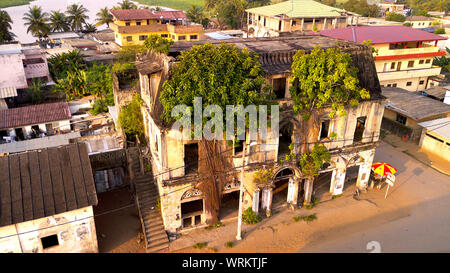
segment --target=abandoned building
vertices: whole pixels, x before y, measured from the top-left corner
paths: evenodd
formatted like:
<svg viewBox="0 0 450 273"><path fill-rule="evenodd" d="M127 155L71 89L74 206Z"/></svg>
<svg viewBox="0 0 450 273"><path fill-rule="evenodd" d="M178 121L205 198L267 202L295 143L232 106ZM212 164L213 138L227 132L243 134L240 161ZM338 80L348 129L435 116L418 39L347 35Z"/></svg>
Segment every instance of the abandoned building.
<svg viewBox="0 0 450 273"><path fill-rule="evenodd" d="M143 101L142 111L147 142L147 154L151 158L152 174L142 175L136 181L136 199L150 200L148 211L156 219L152 221L145 219L146 215L141 203L139 208L146 237L147 248L156 251L166 245L162 238L152 238L151 229L165 229L170 236L181 231L212 224L214 212L219 220L237 216L242 158L245 157L244 196L244 209L251 207L256 212L264 210L269 211L272 206L289 203L294 208L311 202L312 197L340 195L344 188L352 184L363 190L367 187L384 109L384 102L370 48L362 45L326 37L308 36L292 36L290 37L260 38L252 40L236 39L226 41L241 49L245 48L258 54L268 84L272 84L280 109L279 135L270 134L266 140L258 140L243 157L242 146L232 145L232 149L225 141L218 142L214 145L206 142L193 140L182 140L180 131L171 129L161 118L163 107L159 100L163 82L168 79L171 67L176 63L175 56L197 44L201 44L205 41L191 42L178 42L173 45L168 56L151 52L139 56L135 64L139 74L139 83L136 88L121 90L119 84L114 85L115 101L130 100L132 92L139 92ZM370 91L371 98L360 102L359 106L353 108L347 107L347 116L328 117L329 109L320 113L320 131L315 142L323 142L331 154L331 163L321 169L319 176L314 182L304 178L297 163L289 162L279 163L278 159L283 158L289 151L288 145L294 143L294 152L299 151L302 137L299 127L301 117L293 114L289 89L292 58L298 50L310 51L319 44L323 49L337 47L350 54L354 63L359 69L358 76L361 87ZM218 211L211 211L207 204L213 198L202 190L202 182L215 176L220 206ZM271 181L266 185L255 185L253 176L257 170L273 168ZM213 166L206 159L211 149L223 155L222 163ZM160 199L161 216L155 210L157 197ZM140 193L140 189L147 183L149 190ZM208 40L213 44L220 44L218 40ZM116 103L118 110L120 113L120 103ZM245 143L249 144L248 132Z"/></svg>
<svg viewBox="0 0 450 273"><path fill-rule="evenodd" d="M1 199L0 208L0 253L69 253L98 252L97 240L93 212L93 208L98 202L86 144L70 144L63 146L14 154L0 157L0 195Z"/></svg>

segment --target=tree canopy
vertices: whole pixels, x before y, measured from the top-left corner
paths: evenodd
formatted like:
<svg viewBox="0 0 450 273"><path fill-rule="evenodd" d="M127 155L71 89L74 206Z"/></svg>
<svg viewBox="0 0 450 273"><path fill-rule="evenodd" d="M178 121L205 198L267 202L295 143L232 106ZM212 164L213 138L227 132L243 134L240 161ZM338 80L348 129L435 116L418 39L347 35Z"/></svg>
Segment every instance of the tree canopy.
<svg viewBox="0 0 450 273"><path fill-rule="evenodd" d="M50 32L50 26L48 23L49 19L48 18L48 14L45 12L43 12L41 7L36 6L32 6L31 8L30 6L28 12L24 14L23 18L25 21L25 26L27 26L27 33L31 33L34 37L36 37L40 40L46 37L47 37Z"/></svg>
<svg viewBox="0 0 450 273"><path fill-rule="evenodd" d="M15 35L10 31L12 22L11 18L7 12L3 10L0 10L0 43L12 41L14 39Z"/></svg>
<svg viewBox="0 0 450 273"><path fill-rule="evenodd" d="M354 12L360 15L367 17L377 17L380 15L380 11L379 6L375 4L371 5L367 3L367 0L348 0L348 1L344 3L343 8L348 11Z"/></svg>
<svg viewBox="0 0 450 273"><path fill-rule="evenodd" d="M241 50L232 45L223 43L218 46L213 45L210 43L204 43L206 44L193 46L189 51L182 52L178 57L179 63L172 69L170 79L164 83L161 95L160 100L164 107L164 111L163 118L168 122L172 121L171 112L174 106L184 104L188 106L193 106L194 97L203 97L203 108L209 105L217 105L224 109L228 105L245 105L254 104L258 105L264 98L260 91L265 80L261 72L263 72L256 54L250 53L245 49Z"/></svg>
<svg viewBox="0 0 450 273"><path fill-rule="evenodd" d="M359 81L357 76L358 70L353 64L349 53L342 53L340 49L335 48L331 48L324 50L317 46L308 55L303 51L298 51L293 57L291 81L293 85L290 89L292 99L294 103L293 108L294 113L303 115L304 120L309 120L312 110L331 106L330 118L337 112L344 116L345 112L345 104L349 103L352 107L358 105L360 99L366 99L370 97L369 92L359 87Z"/></svg>

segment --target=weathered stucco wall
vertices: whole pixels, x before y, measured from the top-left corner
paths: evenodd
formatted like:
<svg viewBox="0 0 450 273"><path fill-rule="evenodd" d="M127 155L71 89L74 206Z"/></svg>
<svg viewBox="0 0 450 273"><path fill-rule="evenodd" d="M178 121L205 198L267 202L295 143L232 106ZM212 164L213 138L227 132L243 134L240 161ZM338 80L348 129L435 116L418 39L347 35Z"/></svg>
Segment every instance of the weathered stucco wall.
<svg viewBox="0 0 450 273"><path fill-rule="evenodd" d="M97 239L92 206L55 215L51 217L42 218L0 228L0 253L94 253L98 252ZM40 238L57 234L59 245L44 249Z"/></svg>

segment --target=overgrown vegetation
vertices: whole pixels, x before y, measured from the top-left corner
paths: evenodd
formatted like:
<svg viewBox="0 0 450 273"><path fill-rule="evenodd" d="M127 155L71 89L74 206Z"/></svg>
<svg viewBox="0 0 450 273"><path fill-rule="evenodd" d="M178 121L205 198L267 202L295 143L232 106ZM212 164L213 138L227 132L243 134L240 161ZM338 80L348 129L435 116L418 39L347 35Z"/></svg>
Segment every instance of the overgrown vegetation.
<svg viewBox="0 0 450 273"><path fill-rule="evenodd" d="M436 29L434 33L437 34L446 34L445 29L443 28L439 28L437 29Z"/></svg>
<svg viewBox="0 0 450 273"><path fill-rule="evenodd" d="M210 247L208 250L212 253L216 253L219 251L214 247Z"/></svg>
<svg viewBox="0 0 450 273"><path fill-rule="evenodd" d="M316 213L306 216L304 216L303 215L302 220L306 222L311 222L317 219Z"/></svg>
<svg viewBox="0 0 450 273"><path fill-rule="evenodd" d="M206 242L198 242L200 243L196 243L193 247L193 248L200 249L201 249L207 246L208 243Z"/></svg>
<svg viewBox="0 0 450 273"><path fill-rule="evenodd" d="M5 42L9 42L13 40L15 36L16 35L11 32L12 27L11 24L13 23L11 18L9 14L5 11L4 10L0 10L0 44Z"/></svg>
<svg viewBox="0 0 450 273"><path fill-rule="evenodd" d="M271 169L260 169L256 171L253 175L253 183L256 185L260 186L264 186L268 185L269 182L271 182L271 178L273 177L273 168L269 168Z"/></svg>
<svg viewBox="0 0 450 273"><path fill-rule="evenodd" d="M143 116L142 118L141 108L142 102L140 97L137 93L132 101L123 107L118 117L118 121L121 127L124 131L126 135L128 140L134 141L136 136L142 141L145 141L144 135Z"/></svg>
<svg viewBox="0 0 450 273"><path fill-rule="evenodd" d="M242 217L242 221L247 224L255 224L261 221L262 219L262 217L254 212L251 207L248 207L243 213Z"/></svg>
<svg viewBox="0 0 450 273"><path fill-rule="evenodd" d="M442 57L435 57L433 61L433 65L436 65L442 67L442 70L448 72L450 71L450 58L449 58L445 56L440 56ZM450 54L450 49L448 48L446 48L447 53Z"/></svg>
<svg viewBox="0 0 450 273"><path fill-rule="evenodd" d="M299 161L299 166L301 170L304 177L312 179L313 177L318 175L320 170L324 164L330 162L331 156L329 152L323 144L314 143L314 147L310 153L304 153L300 156Z"/></svg>
<svg viewBox="0 0 450 273"><path fill-rule="evenodd" d="M232 248L234 246L234 242L230 241L229 241L225 243L225 246L228 248Z"/></svg>
<svg viewBox="0 0 450 273"><path fill-rule="evenodd" d="M378 17L380 14L380 8L375 4L368 4L367 0L349 0L343 4L343 9L347 10L348 11L354 12L365 17Z"/></svg>
<svg viewBox="0 0 450 273"><path fill-rule="evenodd" d="M401 15L403 14L393 13L389 13L385 18L386 22L387 21L404 22L406 20L405 16Z"/></svg>

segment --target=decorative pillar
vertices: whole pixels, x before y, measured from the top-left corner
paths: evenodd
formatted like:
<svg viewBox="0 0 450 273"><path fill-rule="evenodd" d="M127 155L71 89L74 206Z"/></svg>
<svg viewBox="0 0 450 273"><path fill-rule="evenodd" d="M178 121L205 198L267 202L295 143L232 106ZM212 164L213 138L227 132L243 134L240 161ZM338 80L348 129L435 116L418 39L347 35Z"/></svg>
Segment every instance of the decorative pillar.
<svg viewBox="0 0 450 273"><path fill-rule="evenodd" d="M332 195L338 195L342 194L345 181L346 171L346 169L344 168L338 168L337 170L333 171L331 186L332 184L332 188L331 191Z"/></svg>
<svg viewBox="0 0 450 273"><path fill-rule="evenodd" d="M313 186L313 179L309 178L308 178L306 179L305 180L304 189L305 193L304 200L304 205L310 205L311 201Z"/></svg>
<svg viewBox="0 0 450 273"><path fill-rule="evenodd" d="M288 195L288 203L290 203L290 207L291 209L295 209L298 203L298 197L299 183L299 179L297 178L292 179L292 177L289 182Z"/></svg>
<svg viewBox="0 0 450 273"><path fill-rule="evenodd" d="M252 210L256 213L254 214L258 214L259 210L259 202L260 190L259 188L257 189L253 192L253 195Z"/></svg>
<svg viewBox="0 0 450 273"><path fill-rule="evenodd" d="M273 190L272 188L268 188L267 197L267 203L266 212L266 216L269 217L271 216L271 207L273 194Z"/></svg>

